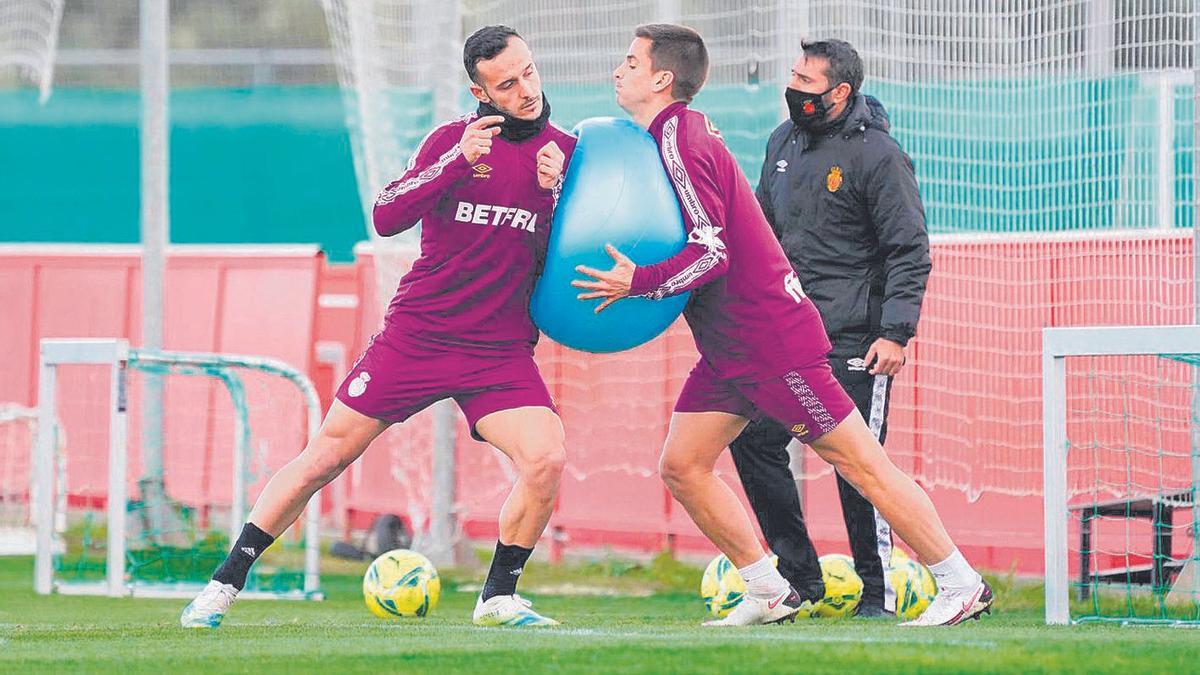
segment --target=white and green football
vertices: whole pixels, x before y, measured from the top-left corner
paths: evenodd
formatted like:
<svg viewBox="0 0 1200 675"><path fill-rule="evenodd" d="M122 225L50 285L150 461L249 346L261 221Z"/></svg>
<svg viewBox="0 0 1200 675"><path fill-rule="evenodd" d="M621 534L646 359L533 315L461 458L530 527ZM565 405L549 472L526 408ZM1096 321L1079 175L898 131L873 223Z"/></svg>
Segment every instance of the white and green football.
<svg viewBox="0 0 1200 675"><path fill-rule="evenodd" d="M433 564L423 554L405 549L396 549L383 554L373 561L364 575L363 584L364 601L372 614L385 619L395 619L405 617L424 617L436 608L440 595L440 578Z"/></svg>
<svg viewBox="0 0 1200 675"><path fill-rule="evenodd" d="M827 554L819 558L825 589L825 596L814 611L814 615L825 618L840 618L852 616L861 599L863 583L855 569L853 560L850 556L841 554Z"/></svg>

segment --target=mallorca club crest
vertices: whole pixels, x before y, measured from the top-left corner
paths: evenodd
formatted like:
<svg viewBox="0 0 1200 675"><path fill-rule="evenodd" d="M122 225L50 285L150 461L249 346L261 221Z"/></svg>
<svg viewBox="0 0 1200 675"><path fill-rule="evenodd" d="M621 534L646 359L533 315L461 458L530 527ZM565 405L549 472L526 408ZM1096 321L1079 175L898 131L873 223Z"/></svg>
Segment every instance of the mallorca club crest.
<svg viewBox="0 0 1200 675"><path fill-rule="evenodd" d="M352 397L358 397L365 393L367 385L371 378L369 374L365 371L363 371L355 378L350 383L347 390L348 395Z"/></svg>
<svg viewBox="0 0 1200 675"><path fill-rule="evenodd" d="M827 190L831 193L837 192L843 183L843 177L842 168L835 166L830 169L826 179L826 184Z"/></svg>

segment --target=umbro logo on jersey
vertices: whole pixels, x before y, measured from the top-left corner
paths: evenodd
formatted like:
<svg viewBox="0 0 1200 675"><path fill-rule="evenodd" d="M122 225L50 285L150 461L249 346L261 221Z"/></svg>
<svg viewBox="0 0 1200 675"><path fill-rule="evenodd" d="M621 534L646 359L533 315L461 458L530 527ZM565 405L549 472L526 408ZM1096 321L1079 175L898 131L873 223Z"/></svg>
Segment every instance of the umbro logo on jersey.
<svg viewBox="0 0 1200 675"><path fill-rule="evenodd" d="M474 178L483 179L489 178L489 175L493 168L483 162L472 167Z"/></svg>
<svg viewBox="0 0 1200 675"><path fill-rule="evenodd" d="M481 204L474 204L460 201L457 206L455 217L456 222L479 224L478 225L507 226L529 232L535 232L537 218L537 214L519 208Z"/></svg>
<svg viewBox="0 0 1200 675"><path fill-rule="evenodd" d="M776 172L782 173L786 173L787 168L789 163L785 160L781 159L776 162Z"/></svg>

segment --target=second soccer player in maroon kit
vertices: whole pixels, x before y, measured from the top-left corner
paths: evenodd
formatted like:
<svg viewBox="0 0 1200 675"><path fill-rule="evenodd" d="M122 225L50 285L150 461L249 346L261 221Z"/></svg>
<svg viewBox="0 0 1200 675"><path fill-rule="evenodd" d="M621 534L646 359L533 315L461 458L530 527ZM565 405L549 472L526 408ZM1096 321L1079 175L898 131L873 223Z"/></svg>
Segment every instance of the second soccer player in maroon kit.
<svg viewBox="0 0 1200 675"><path fill-rule="evenodd" d="M613 73L617 102L657 140L663 164L677 194L689 236L684 250L660 264L639 267L610 245L616 265L608 271L579 267L590 278L576 281L581 300L601 299L597 312L623 297L661 298L690 290L694 293L684 312L701 356L679 395L660 462L662 478L702 531L737 566L747 585L747 597L725 618L709 625L742 625L781 622L812 611L813 601L801 598L774 567L754 534L750 519L730 488L713 473L716 459L754 417L770 417L783 424L869 499L933 572L941 588L936 599L912 625L953 625L989 610L993 592L957 550L926 493L891 462L832 373L827 357L830 346L819 313L807 296L763 214L752 189L716 129L703 114L687 106L706 81L709 58L701 36L690 28L667 24L638 26L629 53Z"/></svg>

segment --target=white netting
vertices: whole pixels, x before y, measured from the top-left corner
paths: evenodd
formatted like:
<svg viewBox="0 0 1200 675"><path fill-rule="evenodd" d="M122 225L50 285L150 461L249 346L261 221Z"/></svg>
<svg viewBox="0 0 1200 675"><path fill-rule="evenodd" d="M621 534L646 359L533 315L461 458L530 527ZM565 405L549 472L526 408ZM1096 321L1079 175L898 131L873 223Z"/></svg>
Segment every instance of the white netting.
<svg viewBox="0 0 1200 675"><path fill-rule="evenodd" d="M63 10L63 0L0 0L0 69L9 66L14 67L21 76L38 87L43 101L49 96L54 74L56 44Z"/></svg>
<svg viewBox="0 0 1200 675"><path fill-rule="evenodd" d="M459 16L456 3L434 0L388 3L323 0L354 148L358 182L368 225L376 194L385 184L401 173L416 145L436 124L458 114L458 97L465 81L461 67L460 42L456 45ZM376 267L381 289L393 289L412 255L413 235L383 240L368 226L376 255L387 262Z"/></svg>
<svg viewBox="0 0 1200 675"><path fill-rule="evenodd" d="M1196 417L1198 356L1191 355L1067 357L1066 399L1068 530L1069 566L1075 618L1200 621L1200 548L1195 491L1200 481L1200 421Z"/></svg>
<svg viewBox="0 0 1200 675"><path fill-rule="evenodd" d="M134 357L125 372L126 429L125 582L136 590L205 582L228 551L233 531L240 529L251 506L268 479L306 444L310 416L317 414L315 397L310 402L295 384L271 368L200 365L195 360ZM54 580L63 584L94 584L104 577L108 542L109 450L114 414L110 407L111 365L56 365L55 410L61 429L71 440L56 471L55 516L65 521L64 548L55 558ZM253 591L298 595L305 593L304 521L302 517L256 565L247 587ZM160 474L148 467L140 439L143 389L149 372L164 377L164 440ZM161 484L165 492L150 488Z"/></svg>
<svg viewBox="0 0 1200 675"><path fill-rule="evenodd" d="M33 523L30 512L31 474L31 460L36 427L36 411L25 407L11 404L0 404L0 555L27 555L33 553Z"/></svg>

